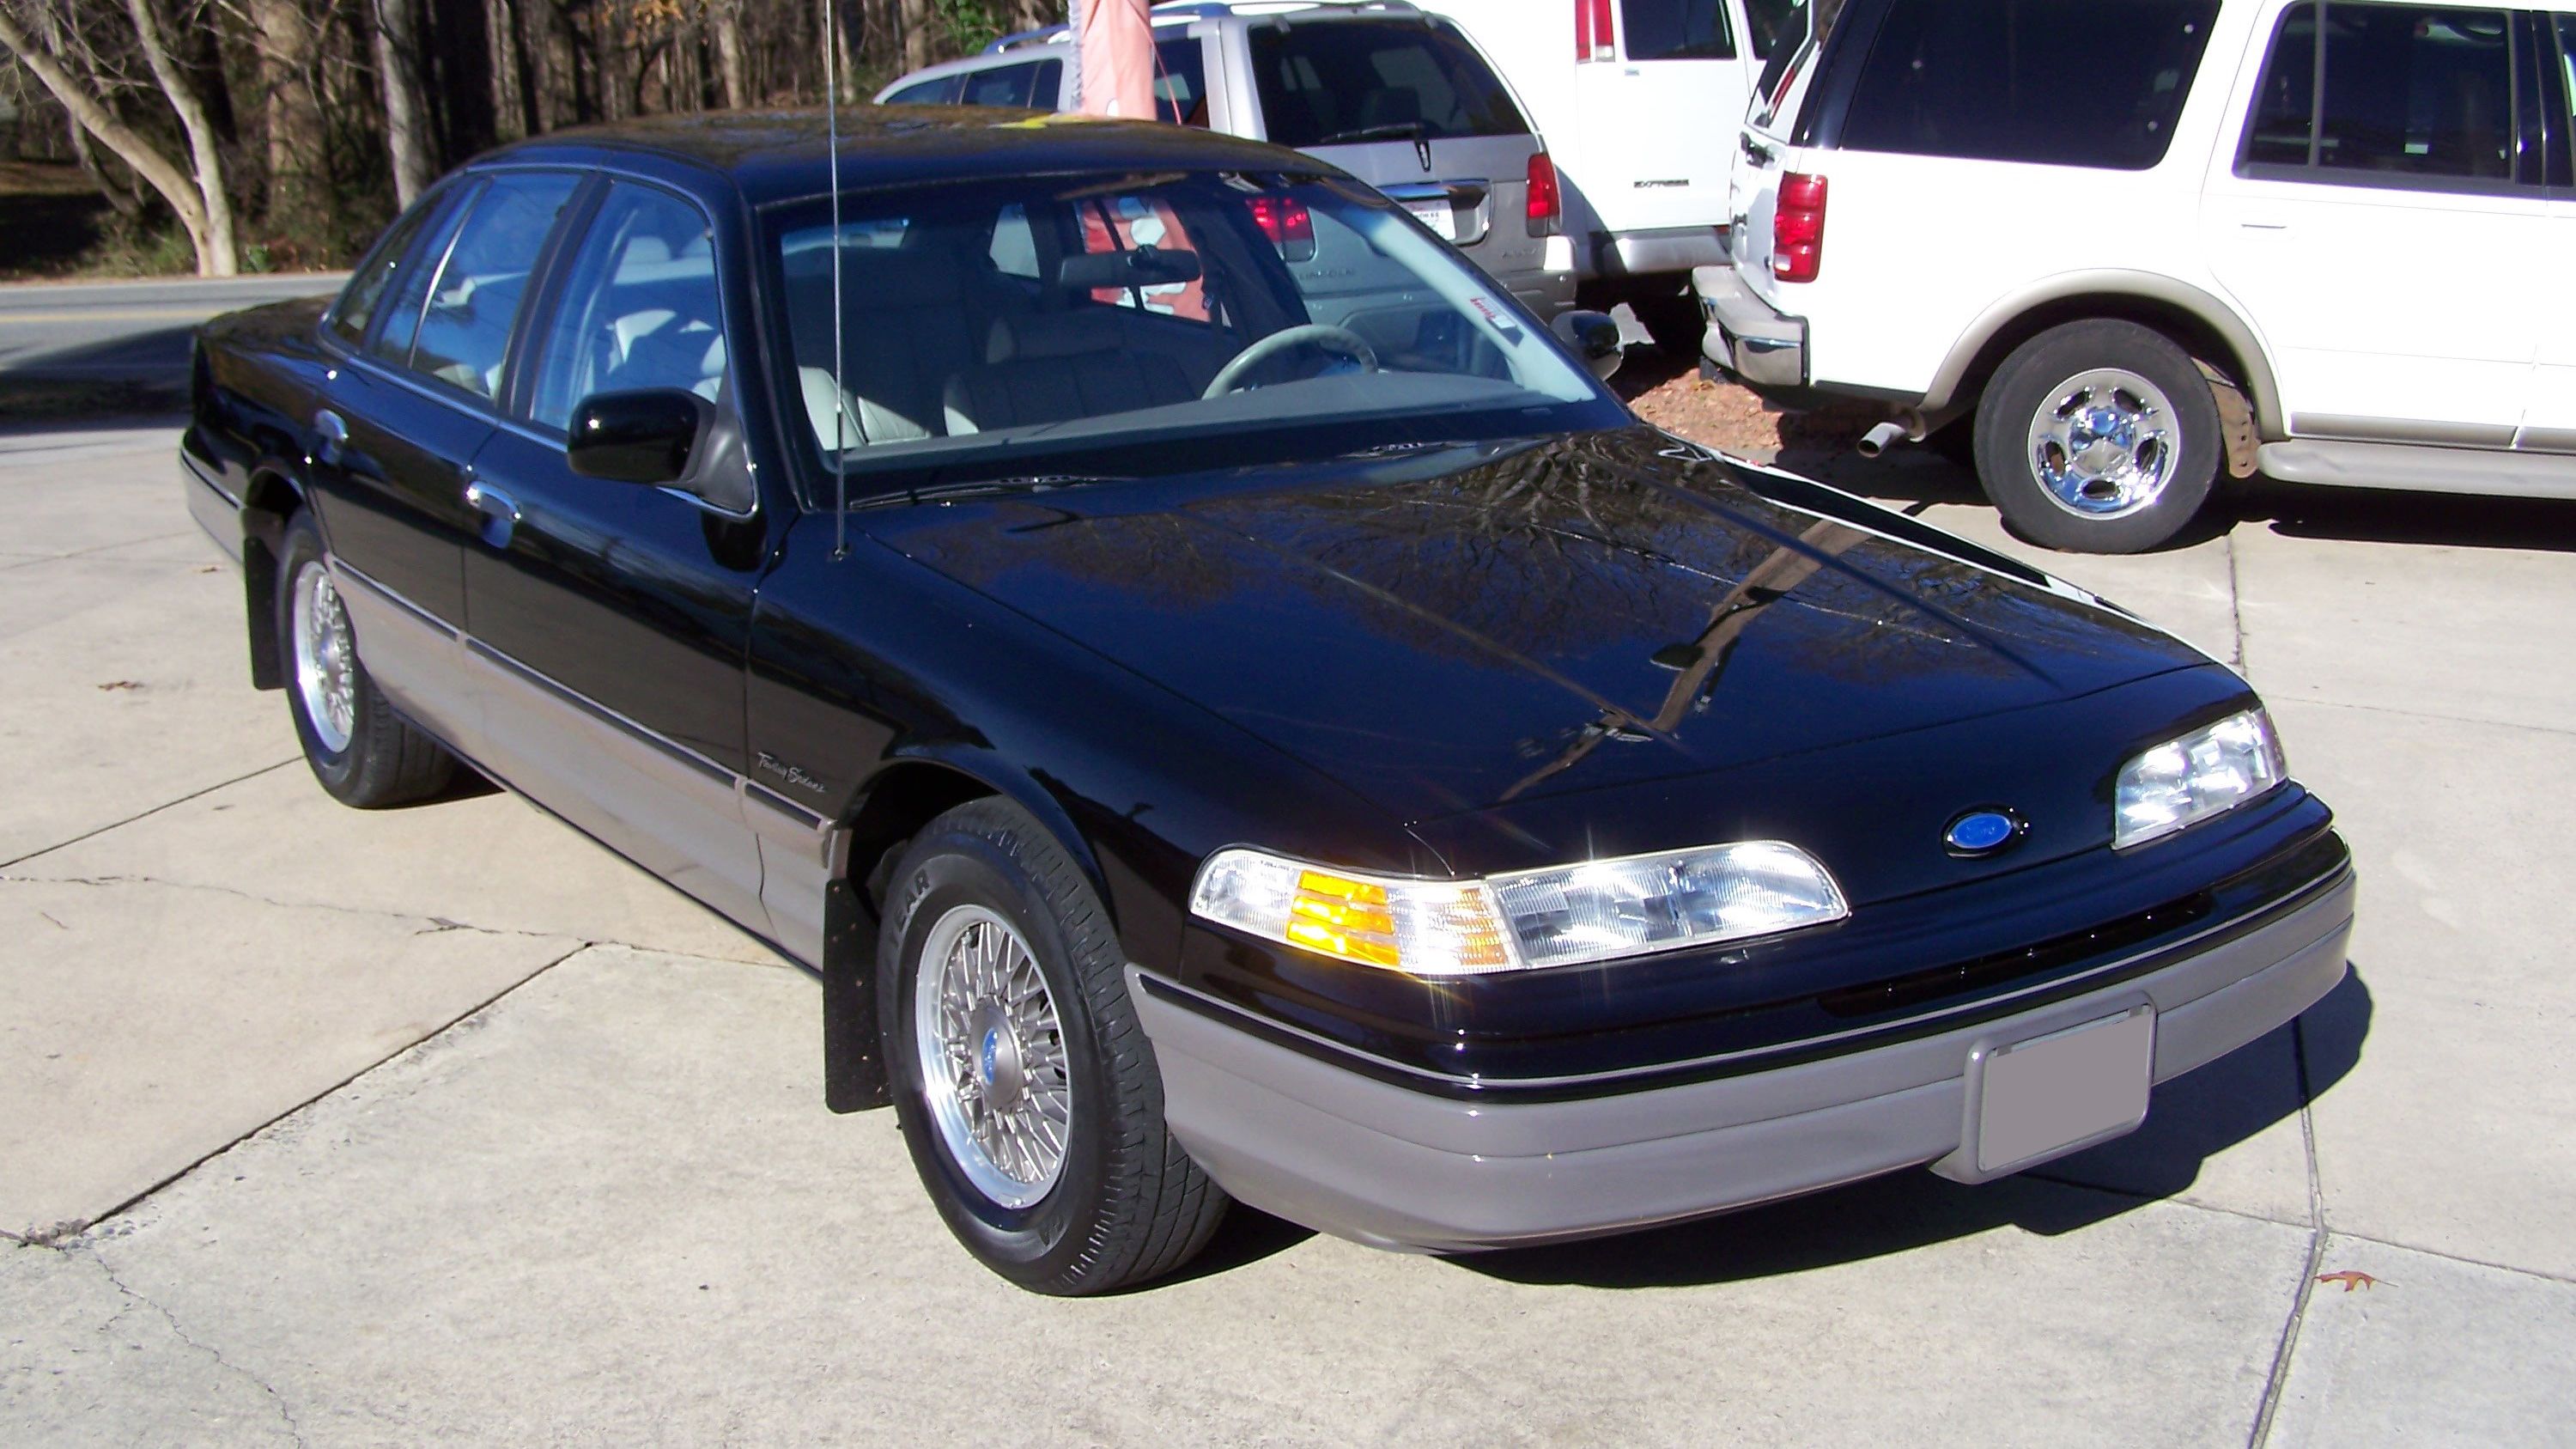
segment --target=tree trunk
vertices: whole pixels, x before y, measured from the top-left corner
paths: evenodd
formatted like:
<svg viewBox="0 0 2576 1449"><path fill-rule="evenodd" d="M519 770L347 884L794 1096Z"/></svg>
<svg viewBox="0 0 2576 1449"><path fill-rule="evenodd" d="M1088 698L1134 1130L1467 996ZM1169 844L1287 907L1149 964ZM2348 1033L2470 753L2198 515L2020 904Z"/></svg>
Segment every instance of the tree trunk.
<svg viewBox="0 0 2576 1449"><path fill-rule="evenodd" d="M55 98L74 119L129 166L169 204L194 243L200 276L232 276L237 272L232 219L211 134L202 109L171 62L145 0L127 0L143 50L189 135L199 172L194 185L178 166L114 115L47 50L39 49L6 9L0 9L0 42Z"/></svg>
<svg viewBox="0 0 2576 1449"><path fill-rule="evenodd" d="M372 0L371 11L374 56L386 109L386 139L398 206L408 210L435 177L435 167L430 151L427 104L419 83L420 48L416 14L408 0Z"/></svg>
<svg viewBox="0 0 2576 1449"><path fill-rule="evenodd" d="M268 186L267 213L272 219L301 219L325 215L330 204L324 160L324 123L314 83L318 46L318 31L295 0L246 0L246 9L255 30L267 131Z"/></svg>
<svg viewBox="0 0 2576 1449"><path fill-rule="evenodd" d="M142 212L142 197L109 175L90 144L88 133L78 120L66 112L66 127L70 148L77 164L114 210L129 221L139 219Z"/></svg>
<svg viewBox="0 0 2576 1449"><path fill-rule="evenodd" d="M487 8L480 0L469 3L441 0L426 7L431 24L425 30L415 18L414 33L423 36L422 59L429 63L414 73L430 75L438 101L439 143L445 163L459 162L491 148L499 140L499 113L496 108L493 69L494 49ZM416 6L421 0L398 0Z"/></svg>
<svg viewBox="0 0 2576 1449"><path fill-rule="evenodd" d="M744 109L752 104L750 83L744 50L740 9L737 4L724 4L717 9L712 20L723 103L728 110Z"/></svg>
<svg viewBox="0 0 2576 1449"><path fill-rule="evenodd" d="M919 69L932 62L931 0L900 0L903 64L907 72Z"/></svg>

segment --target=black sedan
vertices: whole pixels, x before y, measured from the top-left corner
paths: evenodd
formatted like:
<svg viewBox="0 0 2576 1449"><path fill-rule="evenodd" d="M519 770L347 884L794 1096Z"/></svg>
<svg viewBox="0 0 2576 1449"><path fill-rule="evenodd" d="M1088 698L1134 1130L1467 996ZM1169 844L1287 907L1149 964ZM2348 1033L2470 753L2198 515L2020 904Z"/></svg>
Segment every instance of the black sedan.
<svg viewBox="0 0 2576 1449"><path fill-rule="evenodd" d="M1202 1247L1231 1198L1358 1241L1451 1252L1602 1233L1722 1210L1917 1164L1972 1182L2133 1130L2158 1083L2265 1034L2343 976L2354 878L2326 808L2289 778L2263 706L2233 671L2096 598L2001 556L1799 478L1729 461L1642 425L1597 383L1617 344L1597 315L1543 327L1402 210L1309 156L1176 128L893 107L845 130L836 162L819 116L733 116L575 133L503 149L449 177L392 228L337 300L244 311L203 330L182 470L193 514L244 569L252 682L281 690L323 788L357 807L420 799L470 766L630 858L819 973L830 1107L894 1106L930 1194L973 1254L1033 1290L1088 1293L1170 1272Z"/></svg>

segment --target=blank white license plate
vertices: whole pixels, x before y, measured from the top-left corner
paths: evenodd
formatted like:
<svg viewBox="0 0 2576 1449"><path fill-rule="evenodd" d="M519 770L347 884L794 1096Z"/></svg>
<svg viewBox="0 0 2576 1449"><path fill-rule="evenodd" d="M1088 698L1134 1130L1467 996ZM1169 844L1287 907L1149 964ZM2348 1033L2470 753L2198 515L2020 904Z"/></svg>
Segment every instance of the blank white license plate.
<svg viewBox="0 0 2576 1449"><path fill-rule="evenodd" d="M1445 199L1428 200L1409 200L1402 203L1406 209L1436 235L1445 240L1456 240L1456 230L1452 204Z"/></svg>
<svg viewBox="0 0 2576 1449"><path fill-rule="evenodd" d="M1994 1172L2043 1159L2088 1141L2132 1129L2143 1121L2148 1107L2154 1037L2154 1012L2142 1005L2126 1013L1994 1049L1984 1057L1980 1088L1977 1164L1980 1172Z"/></svg>

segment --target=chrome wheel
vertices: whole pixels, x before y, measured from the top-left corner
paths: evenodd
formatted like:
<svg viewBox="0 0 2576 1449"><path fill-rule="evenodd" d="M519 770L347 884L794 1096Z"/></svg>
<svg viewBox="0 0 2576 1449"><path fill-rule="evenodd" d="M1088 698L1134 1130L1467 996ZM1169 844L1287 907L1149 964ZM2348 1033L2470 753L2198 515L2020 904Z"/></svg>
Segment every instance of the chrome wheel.
<svg viewBox="0 0 2576 1449"><path fill-rule="evenodd" d="M1038 1203L1054 1187L1063 1169L1070 1128L1072 1099L1066 1047L1056 1007L1033 954L1018 933L994 911L972 904L953 907L934 924L923 945L919 978L914 985L913 1023L927 1101L948 1155L982 1195L1004 1208L1019 1209Z"/></svg>
<svg viewBox="0 0 2576 1449"><path fill-rule="evenodd" d="M2173 406L2162 390L2139 374L2122 368L2095 368L2073 375L2046 392L2028 427L2025 455L2046 496L2065 510L2088 519L2118 518L2149 508L2162 496L2178 465L2182 443Z"/></svg>
<svg viewBox="0 0 2576 1449"><path fill-rule="evenodd" d="M308 560L295 577L291 607L292 637L296 682L306 717L324 751L336 755L348 749L354 727L355 655L346 614L325 566L318 560Z"/></svg>

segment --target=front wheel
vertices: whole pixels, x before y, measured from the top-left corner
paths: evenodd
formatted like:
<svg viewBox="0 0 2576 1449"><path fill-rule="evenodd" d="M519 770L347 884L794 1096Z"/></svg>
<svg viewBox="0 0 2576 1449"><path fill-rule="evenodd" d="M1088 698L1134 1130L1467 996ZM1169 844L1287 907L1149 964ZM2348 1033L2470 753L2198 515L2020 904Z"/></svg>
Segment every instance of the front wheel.
<svg viewBox="0 0 2576 1449"><path fill-rule="evenodd" d="M284 531L275 606L280 655L288 667L287 694L297 735L314 776L336 800L361 809L404 804L435 794L451 783L456 759L393 709L359 659L354 632L330 568L321 534L309 514L299 513Z"/></svg>
<svg viewBox="0 0 2576 1449"><path fill-rule="evenodd" d="M2209 500L2222 454L2221 426L2211 389L2185 351L2163 335L2133 322L2097 319L2056 327L2027 340L2007 357L1986 389L1975 418L1974 447L1981 484L2008 522L2027 538L2053 549L2104 553L2134 553L2166 543L2183 530Z"/></svg>
<svg viewBox="0 0 2576 1449"><path fill-rule="evenodd" d="M1161 1080L1122 979L1124 958L1100 901L1066 853L1032 816L1007 800L985 799L961 806L933 820L908 847L888 886L878 961L879 1021L897 1112L915 1167L942 1216L962 1244L996 1273L1036 1292L1070 1296L1108 1291L1169 1273L1198 1252L1216 1228L1228 1201L1172 1138L1164 1122Z"/></svg>

